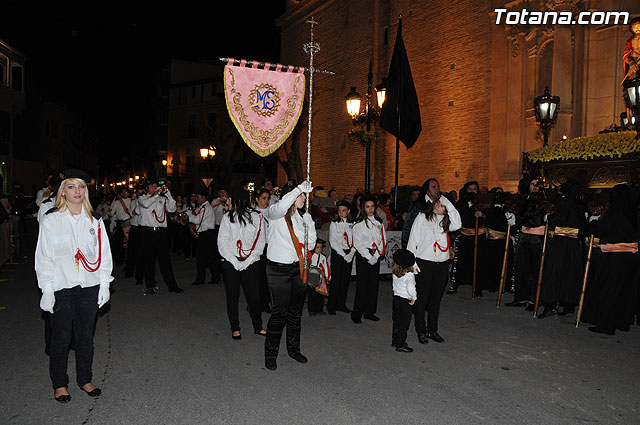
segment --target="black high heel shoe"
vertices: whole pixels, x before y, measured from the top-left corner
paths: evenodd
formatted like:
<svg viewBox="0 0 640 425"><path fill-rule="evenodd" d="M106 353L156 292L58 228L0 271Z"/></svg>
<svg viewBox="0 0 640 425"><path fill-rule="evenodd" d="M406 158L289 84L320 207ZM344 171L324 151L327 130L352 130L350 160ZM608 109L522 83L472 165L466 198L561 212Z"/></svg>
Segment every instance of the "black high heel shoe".
<svg viewBox="0 0 640 425"><path fill-rule="evenodd" d="M101 389L96 387L92 391L88 391L81 387L82 390L88 395L93 398L98 397L101 395Z"/></svg>
<svg viewBox="0 0 640 425"><path fill-rule="evenodd" d="M235 335L232 334L232 339L237 340L241 340L242 337L241 334Z"/></svg>
<svg viewBox="0 0 640 425"><path fill-rule="evenodd" d="M266 334L267 336L266 330L261 330L259 331L254 331L254 334L259 335L265 337L266 337ZM264 333L261 332L265 331L264 332Z"/></svg>
<svg viewBox="0 0 640 425"><path fill-rule="evenodd" d="M57 402L62 403L67 403L71 400L71 396L70 394L66 394L57 396L56 397L54 392L54 398Z"/></svg>

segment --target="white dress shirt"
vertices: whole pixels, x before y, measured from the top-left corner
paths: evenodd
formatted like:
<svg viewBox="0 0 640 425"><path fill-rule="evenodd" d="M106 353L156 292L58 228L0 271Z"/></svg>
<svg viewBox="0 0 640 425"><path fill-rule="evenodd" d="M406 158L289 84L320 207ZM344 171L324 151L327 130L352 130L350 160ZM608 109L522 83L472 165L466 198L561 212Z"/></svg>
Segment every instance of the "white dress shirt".
<svg viewBox="0 0 640 425"><path fill-rule="evenodd" d="M448 246L447 239L447 233L443 229L441 225L444 215L435 215L433 221L428 221L424 213L420 213L413 222L407 246L407 249L413 253L418 258L434 262L443 262L449 260L449 254L448 250L443 251L436 245L436 243L443 249ZM439 200L443 206L445 206L451 222L449 228L449 232L453 232L461 228L461 219L459 213L446 197L441 196Z"/></svg>
<svg viewBox="0 0 640 425"><path fill-rule="evenodd" d="M176 203L168 190L165 195L166 196L145 194L138 198L138 206L141 212L140 225L151 227L158 227L167 228L167 213L171 213L176 211Z"/></svg>
<svg viewBox="0 0 640 425"><path fill-rule="evenodd" d="M353 223L349 223L346 219L340 219L340 221L331 221L329 229L329 243L332 249L345 259L346 262L351 262L354 256L356 251L353 240ZM345 241L345 233L349 242ZM347 249L348 253L345 252Z"/></svg>
<svg viewBox="0 0 640 425"><path fill-rule="evenodd" d="M38 285L43 292L52 292L77 286L85 288L98 285L108 288L113 278L112 273L112 259L108 236L102 219L91 219L85 211L77 215L72 215L69 209L49 213L43 217L40 227L35 256L35 269L38 281ZM94 263L100 258L100 265L98 270L94 272L87 271L81 262L77 263L75 257L79 248L89 262Z"/></svg>
<svg viewBox="0 0 640 425"><path fill-rule="evenodd" d="M131 198L126 198L121 200L117 199L112 202L111 209L113 216L114 220L124 221L130 219L130 210ZM122 203L124 203L124 208Z"/></svg>
<svg viewBox="0 0 640 425"><path fill-rule="evenodd" d="M228 210L227 206L217 202L221 200L221 198L216 198L212 201L212 205L219 204L214 207L213 208L215 220L215 226L218 227L222 224L221 223L223 217Z"/></svg>
<svg viewBox="0 0 640 425"><path fill-rule="evenodd" d="M377 261L382 254L383 256L386 245L386 233L382 224L372 217L366 217L366 219L353 225L353 243L358 253L370 263L372 259ZM374 251L373 255L368 251L374 247Z"/></svg>
<svg viewBox="0 0 640 425"><path fill-rule="evenodd" d="M137 199L132 199L129 207L130 209L131 216L131 220L130 222L132 226L139 226L140 224L140 209L138 205L138 199L136 198Z"/></svg>
<svg viewBox="0 0 640 425"><path fill-rule="evenodd" d="M214 210L209 203L206 201L195 211L188 210L187 213L189 217L189 222L196 225L196 231L199 233L210 230L213 230L215 227L215 221Z"/></svg>
<svg viewBox="0 0 640 425"><path fill-rule="evenodd" d="M266 221L258 211L251 211L251 224L245 219L245 224L241 224L236 215L232 224L228 213L223 216L218 235L218 249L222 257L233 265L236 270L241 271L245 269L252 264L260 260L266 241Z"/></svg>
<svg viewBox="0 0 640 425"><path fill-rule="evenodd" d="M415 272L417 268L414 265L414 272L408 272L403 276L399 278L394 274L392 283L394 296L398 296L407 299L413 300L417 300L416 284L415 277L416 272Z"/></svg>
<svg viewBox="0 0 640 425"><path fill-rule="evenodd" d="M319 254L313 253L311 260L311 265L318 267L322 270L326 283L329 283L331 278L331 272L327 257L323 253Z"/></svg>
<svg viewBox="0 0 640 425"><path fill-rule="evenodd" d="M268 248L267 249L267 258L275 262L288 264L298 261L297 251L294 247L285 217L289 209L294 203L297 197L302 193L297 187L284 196L279 202L269 207L266 211L265 217L269 220L269 229L267 237ZM304 236L305 232L304 228L305 222L308 229L308 240L307 249L311 250L315 248L316 238L316 230L310 213L305 213L303 218L299 213L295 213L291 218L293 229L296 236L300 244L304 244Z"/></svg>

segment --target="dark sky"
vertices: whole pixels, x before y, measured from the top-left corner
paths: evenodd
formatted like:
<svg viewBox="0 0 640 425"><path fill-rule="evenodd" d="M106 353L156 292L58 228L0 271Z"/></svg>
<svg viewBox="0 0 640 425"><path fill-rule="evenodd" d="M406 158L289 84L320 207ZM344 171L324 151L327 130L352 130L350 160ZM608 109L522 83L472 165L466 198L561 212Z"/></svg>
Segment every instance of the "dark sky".
<svg viewBox="0 0 640 425"><path fill-rule="evenodd" d="M120 156L126 146L136 146L141 152L149 117L149 102L153 76L173 58L193 60L206 60L229 57L278 61L280 54L279 28L275 27L275 19L284 12L284 0L273 0L258 2L235 1L227 2L210 1L204 2L183 1L171 2L159 9L131 5L136 1L122 2L36 2L5 0L2 7L3 22L0 26L0 37L29 57L26 74L27 90L66 105L71 109L82 114L103 141L115 145L117 149L101 147L100 154L110 161Z"/></svg>

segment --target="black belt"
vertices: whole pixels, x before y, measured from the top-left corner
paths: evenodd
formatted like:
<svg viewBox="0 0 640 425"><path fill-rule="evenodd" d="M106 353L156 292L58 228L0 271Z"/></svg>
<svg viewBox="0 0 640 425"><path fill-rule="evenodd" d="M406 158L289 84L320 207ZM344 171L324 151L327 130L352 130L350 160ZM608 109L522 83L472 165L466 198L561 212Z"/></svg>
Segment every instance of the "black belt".
<svg viewBox="0 0 640 425"><path fill-rule="evenodd" d="M152 231L162 231L166 230L166 227L162 227L146 226L141 226Z"/></svg>
<svg viewBox="0 0 640 425"><path fill-rule="evenodd" d="M284 263L276 262L269 260L267 260L267 264L274 266L290 266L297 265L300 263L297 261L290 263Z"/></svg>

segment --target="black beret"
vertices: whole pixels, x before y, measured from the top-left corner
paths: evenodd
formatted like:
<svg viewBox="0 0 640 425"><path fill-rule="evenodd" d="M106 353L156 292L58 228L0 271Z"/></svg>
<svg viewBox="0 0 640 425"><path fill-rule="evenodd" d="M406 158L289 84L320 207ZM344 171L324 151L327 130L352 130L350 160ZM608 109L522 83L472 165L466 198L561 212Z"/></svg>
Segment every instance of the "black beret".
<svg viewBox="0 0 640 425"><path fill-rule="evenodd" d="M326 241L320 238L317 238L316 240L316 244L319 244L326 245Z"/></svg>
<svg viewBox="0 0 640 425"><path fill-rule="evenodd" d="M197 190L195 193L202 196L207 197L209 196L208 190L203 188L204 189Z"/></svg>
<svg viewBox="0 0 640 425"><path fill-rule="evenodd" d="M410 251L406 249L400 249L395 251L393 255L393 259L394 263L404 268L410 267L415 264L415 258L414 254Z"/></svg>
<svg viewBox="0 0 640 425"><path fill-rule="evenodd" d="M74 178L83 180L85 183L89 183L91 181L91 177L88 174L81 170L75 169L65 169L60 175L61 182L63 180Z"/></svg>

